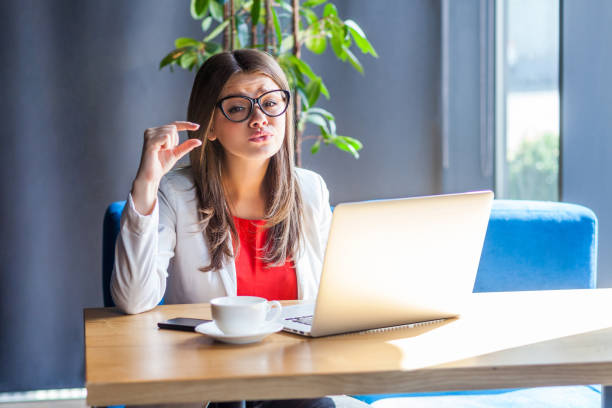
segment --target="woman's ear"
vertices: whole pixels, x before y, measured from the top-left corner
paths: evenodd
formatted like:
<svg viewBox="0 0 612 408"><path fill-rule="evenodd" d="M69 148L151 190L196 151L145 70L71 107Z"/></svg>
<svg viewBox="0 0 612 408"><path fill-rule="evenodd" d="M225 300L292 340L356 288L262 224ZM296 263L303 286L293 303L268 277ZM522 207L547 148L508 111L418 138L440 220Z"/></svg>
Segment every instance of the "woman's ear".
<svg viewBox="0 0 612 408"><path fill-rule="evenodd" d="M207 135L207 139L210 141L212 141L216 140L216 136L214 134L214 129L215 128L211 127Z"/></svg>

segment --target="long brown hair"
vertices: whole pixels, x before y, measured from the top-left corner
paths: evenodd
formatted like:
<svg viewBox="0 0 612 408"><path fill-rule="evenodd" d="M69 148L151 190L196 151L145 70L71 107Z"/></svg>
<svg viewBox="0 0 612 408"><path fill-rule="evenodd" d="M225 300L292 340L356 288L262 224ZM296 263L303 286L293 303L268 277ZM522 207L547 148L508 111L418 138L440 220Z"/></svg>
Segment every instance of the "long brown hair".
<svg viewBox="0 0 612 408"><path fill-rule="evenodd" d="M188 106L187 120L201 124L198 130L189 132L189 138L199 138L203 144L190 153L191 167L198 195L200 221L204 226L204 235L209 247L211 261L209 265L200 269L205 272L220 269L225 261L232 257L229 239L239 240L226 197L222 181L224 161L224 149L218 140L211 141L207 139L213 120L216 103L227 81L236 73L263 74L269 77L282 89L289 89L288 81L278 63L269 55L261 51L249 49L243 49L217 54L207 60L200 68L195 78ZM284 264L287 259L295 256L298 250L300 241L302 216L302 206L300 190L295 176L293 147L294 129L293 107L292 101L285 114L286 118L285 136L282 147L270 160L264 180L264 187L266 195L265 224L267 231L266 243L263 249L263 259L268 263L274 265Z"/></svg>

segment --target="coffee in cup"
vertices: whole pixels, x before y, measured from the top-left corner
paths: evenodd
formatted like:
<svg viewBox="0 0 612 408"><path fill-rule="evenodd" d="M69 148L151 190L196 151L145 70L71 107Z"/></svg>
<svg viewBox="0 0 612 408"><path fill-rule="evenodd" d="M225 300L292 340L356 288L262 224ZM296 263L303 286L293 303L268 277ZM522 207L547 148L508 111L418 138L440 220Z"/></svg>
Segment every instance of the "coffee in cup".
<svg viewBox="0 0 612 408"><path fill-rule="evenodd" d="M218 328L226 335L244 335L256 332L264 326L277 320L280 316L282 307L278 301L268 301L264 298L251 296L228 296L213 299L210 301L213 320Z"/></svg>

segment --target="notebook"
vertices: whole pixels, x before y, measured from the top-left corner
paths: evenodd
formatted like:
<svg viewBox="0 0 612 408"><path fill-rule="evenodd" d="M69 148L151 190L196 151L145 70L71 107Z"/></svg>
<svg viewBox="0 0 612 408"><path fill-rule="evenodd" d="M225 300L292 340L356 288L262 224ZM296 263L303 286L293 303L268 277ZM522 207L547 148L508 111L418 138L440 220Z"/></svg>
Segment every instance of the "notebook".
<svg viewBox="0 0 612 408"><path fill-rule="evenodd" d="M283 307L283 322L285 331L313 337L382 328L435 320L458 316L473 289L490 213L493 197L491 190L456 194L339 204L334 209L316 302Z"/></svg>

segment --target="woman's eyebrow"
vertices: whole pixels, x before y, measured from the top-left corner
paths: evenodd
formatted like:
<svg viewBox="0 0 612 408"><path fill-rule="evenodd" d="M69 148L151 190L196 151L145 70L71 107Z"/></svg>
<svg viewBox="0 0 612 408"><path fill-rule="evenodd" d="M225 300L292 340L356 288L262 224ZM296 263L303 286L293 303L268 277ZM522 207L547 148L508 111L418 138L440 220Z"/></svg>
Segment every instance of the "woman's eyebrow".
<svg viewBox="0 0 612 408"><path fill-rule="evenodd" d="M237 90L239 91L226 92L228 93L224 96L220 97L220 99L221 99L228 96L249 96L249 93L241 90ZM255 92L255 96L258 96L268 91L276 89L276 88L259 87Z"/></svg>

